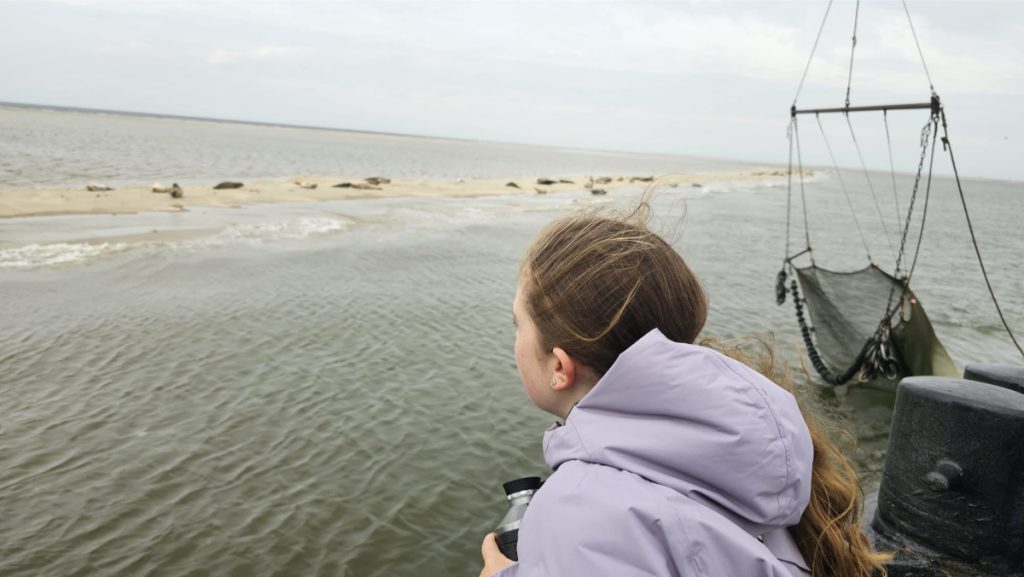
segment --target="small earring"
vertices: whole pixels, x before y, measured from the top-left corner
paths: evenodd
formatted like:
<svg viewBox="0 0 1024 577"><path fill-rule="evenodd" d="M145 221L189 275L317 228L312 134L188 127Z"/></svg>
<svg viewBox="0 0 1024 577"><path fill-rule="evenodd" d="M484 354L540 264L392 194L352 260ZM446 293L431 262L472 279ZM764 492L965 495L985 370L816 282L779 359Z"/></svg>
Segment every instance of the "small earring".
<svg viewBox="0 0 1024 577"><path fill-rule="evenodd" d="M556 380L553 376L549 381L549 383L548 383L550 387L554 387L556 384Z"/></svg>

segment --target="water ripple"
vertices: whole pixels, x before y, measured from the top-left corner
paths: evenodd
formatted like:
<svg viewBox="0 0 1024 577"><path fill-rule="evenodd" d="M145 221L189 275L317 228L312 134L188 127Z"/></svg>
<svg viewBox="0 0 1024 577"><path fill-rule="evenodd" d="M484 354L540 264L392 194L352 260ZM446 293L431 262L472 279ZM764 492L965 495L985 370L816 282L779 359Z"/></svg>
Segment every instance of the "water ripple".
<svg viewBox="0 0 1024 577"><path fill-rule="evenodd" d="M367 205L366 211L394 216L297 243L287 249L242 243L210 249L155 251L59 269L0 270L0 391L5 392L0 414L0 575L316 575L471 574L479 570L478 543L504 512L501 482L527 474L545 474L538 440L551 419L529 406L511 357L513 337L509 314L519 256L535 231L550 218L553 209L504 211L499 203L487 219L473 210L453 211L451 203L407 201ZM779 248L758 235L785 212L784 199L764 193L735 198L721 192L690 201L688 227L678 241L713 297L707 332L727 337L774 329L781 347L795 350L798 335L791 311L775 307L769 295ZM973 285L932 282L942 272L922 267L918 292L955 357L1011 360L989 313L967 296ZM802 400L830 421L849 424L862 444L852 457L869 479L879 478L892 397L854 390L843 404L811 393ZM993 263L1013 261L1020 238L993 255ZM753 207L763 222L735 224L732 215ZM720 241L719 226L730 226L743 238L732 244ZM1023 318L1024 301L1007 298L1011 318ZM1002 213L984 217L1001 224Z"/></svg>

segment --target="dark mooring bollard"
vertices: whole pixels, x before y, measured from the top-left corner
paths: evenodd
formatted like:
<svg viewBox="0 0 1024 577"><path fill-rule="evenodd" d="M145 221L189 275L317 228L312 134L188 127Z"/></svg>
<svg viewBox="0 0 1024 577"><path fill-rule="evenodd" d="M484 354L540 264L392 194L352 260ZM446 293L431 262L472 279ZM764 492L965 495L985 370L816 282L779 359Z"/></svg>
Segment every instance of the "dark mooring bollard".
<svg viewBox="0 0 1024 577"><path fill-rule="evenodd" d="M882 482L878 494L869 496L866 520L875 511L867 531L876 549L897 552L889 571L893 577L947 577L1024 575L1024 393L976 381L941 377L909 377L899 383Z"/></svg>
<svg viewBox="0 0 1024 577"><path fill-rule="evenodd" d="M965 379L983 382L1024 393L1024 366L994 363L975 363L967 365L963 374Z"/></svg>

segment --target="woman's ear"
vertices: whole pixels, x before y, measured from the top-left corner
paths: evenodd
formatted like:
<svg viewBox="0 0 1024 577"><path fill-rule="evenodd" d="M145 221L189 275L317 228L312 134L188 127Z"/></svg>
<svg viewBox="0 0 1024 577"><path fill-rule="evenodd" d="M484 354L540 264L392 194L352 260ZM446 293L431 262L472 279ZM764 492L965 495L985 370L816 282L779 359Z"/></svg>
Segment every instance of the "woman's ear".
<svg viewBox="0 0 1024 577"><path fill-rule="evenodd" d="M550 387L556 391L564 391L572 389L576 382L577 373L580 368L579 363L565 351L561 347L556 347L552 350L556 360L554 370L554 382Z"/></svg>

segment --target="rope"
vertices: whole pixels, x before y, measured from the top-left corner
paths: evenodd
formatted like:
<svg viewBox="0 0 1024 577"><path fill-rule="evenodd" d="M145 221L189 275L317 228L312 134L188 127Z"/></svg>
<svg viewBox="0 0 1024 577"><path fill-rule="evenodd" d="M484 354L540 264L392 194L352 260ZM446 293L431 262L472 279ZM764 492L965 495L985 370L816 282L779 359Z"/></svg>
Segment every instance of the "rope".
<svg viewBox="0 0 1024 577"><path fill-rule="evenodd" d="M830 10L834 0L829 0L825 13L820 26L809 57L799 84L798 89L792 103L794 107L801 91L819 42Z"/></svg>
<svg viewBox="0 0 1024 577"><path fill-rule="evenodd" d="M936 121L936 117L932 116L922 129L921 138L922 149L906 219L901 238L900 248L896 261L893 277L899 280L902 263L905 252L905 246L908 235L912 217L928 147L928 139L932 132L932 126ZM891 285L884 316L879 324L876 335L887 329L892 315L896 312L897 306L894 306L895 284ZM902 303L904 297L909 289L909 276L902 280L902 289L900 298L896 303ZM930 194L931 173L929 171L929 185L928 194ZM920 234L923 235L923 228Z"/></svg>
<svg viewBox="0 0 1024 577"><path fill-rule="evenodd" d="M845 114L846 119L857 154L870 192L878 215L880 220L885 238L894 259L896 256L894 252L890 235L887 228L873 184L868 171L856 136L849 115Z"/></svg>
<svg viewBox="0 0 1024 577"><path fill-rule="evenodd" d="M870 251L855 211L849 194L836 161L830 145L820 120L820 115L815 115L824 141L840 184L846 198L851 214L856 226L868 258L869 262L873 261Z"/></svg>
<svg viewBox="0 0 1024 577"><path fill-rule="evenodd" d="M814 258L810 243L809 232L808 212L807 212L805 188L803 175L802 158L798 128L798 125L795 118L793 120L793 127L795 136L798 164L798 175L800 187L803 212L805 229L805 239L807 248L812 264L814 263Z"/></svg>
<svg viewBox="0 0 1024 577"><path fill-rule="evenodd" d="M789 142L789 151L787 181L786 230L786 239L785 250L782 267L777 275L776 286L776 299L778 306L784 303L786 295L785 283L786 279L786 268L792 257L790 256L791 236L792 177L793 171L793 159L794 133L796 125L796 116L792 115L789 127L787 131L787 138ZM809 245L806 250L809 251Z"/></svg>
<svg viewBox="0 0 1024 577"><path fill-rule="evenodd" d="M857 28L859 17L859 10L860 0L857 0L856 5L851 50L848 78L848 82L846 92L845 105L848 109L850 106L850 95L852 80L852 71L854 60L854 54L857 43Z"/></svg>
<svg viewBox="0 0 1024 577"><path fill-rule="evenodd" d="M892 183L892 187L894 196L894 203L897 222L901 213L899 206L899 202L896 182L890 135L889 126L887 120L887 110L883 110L883 116L889 161L890 161L890 171Z"/></svg>
<svg viewBox="0 0 1024 577"><path fill-rule="evenodd" d="M950 158L955 178L971 238L985 282L1000 319L1003 325L1018 351L1024 356L1024 351L1015 336L1005 318L989 280L973 229L960 180L956 166L951 143L948 136L948 129L944 112L943 110L941 114L943 133L942 140L945 148L949 151Z"/></svg>
<svg viewBox="0 0 1024 577"><path fill-rule="evenodd" d="M784 260L789 257L790 251L791 204L792 190L793 158L793 129L796 121L794 116L791 120L789 128L787 131L787 138L789 142L789 158L788 163L786 219L786 242L785 247Z"/></svg>
<svg viewBox="0 0 1024 577"><path fill-rule="evenodd" d="M906 2L906 0L903 0L902 3L905 10L913 37L927 78L931 92L934 96L935 92L932 80L929 73L916 33Z"/></svg>

